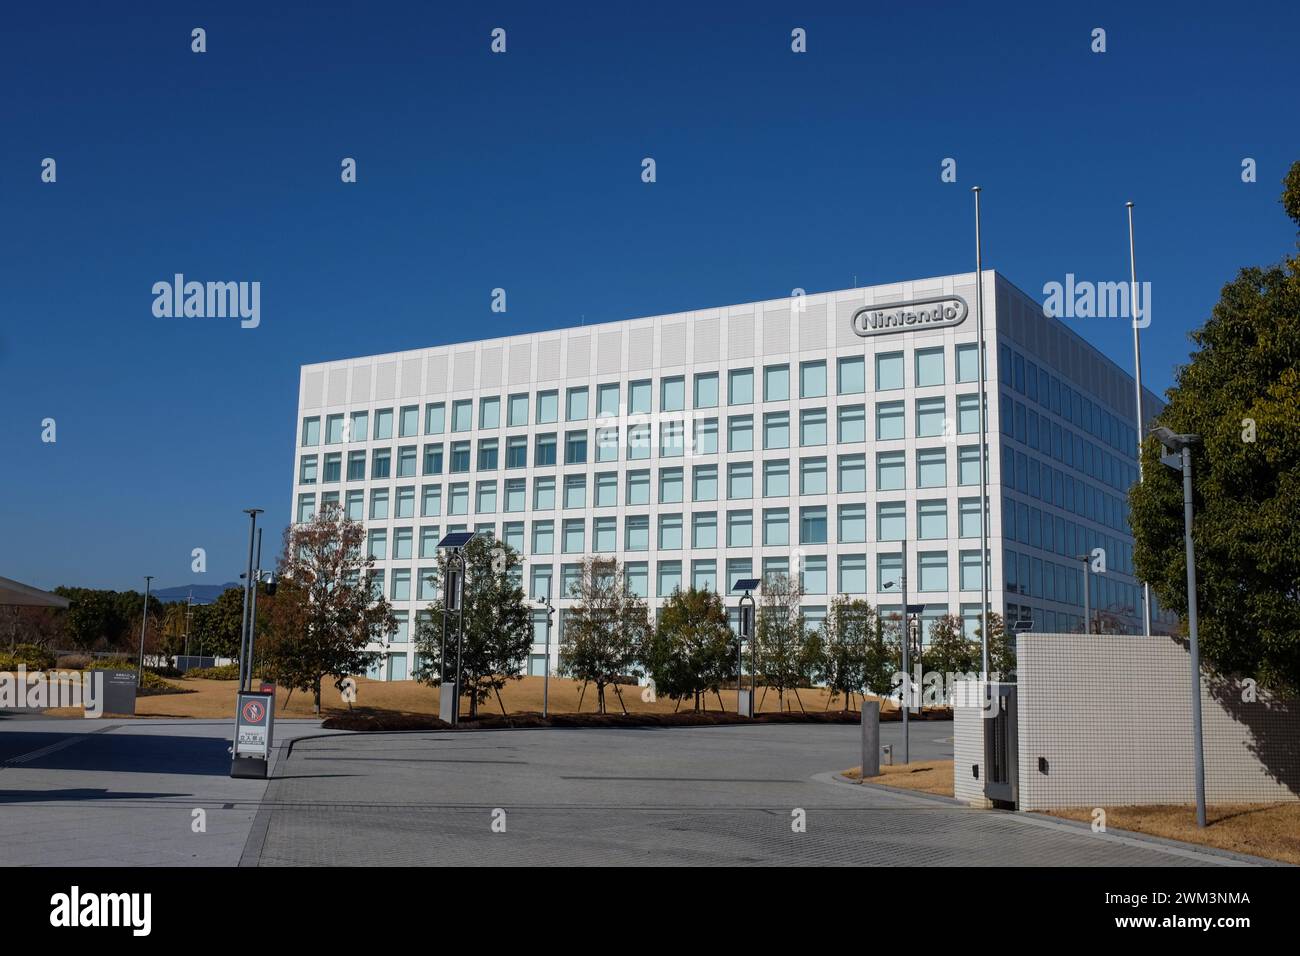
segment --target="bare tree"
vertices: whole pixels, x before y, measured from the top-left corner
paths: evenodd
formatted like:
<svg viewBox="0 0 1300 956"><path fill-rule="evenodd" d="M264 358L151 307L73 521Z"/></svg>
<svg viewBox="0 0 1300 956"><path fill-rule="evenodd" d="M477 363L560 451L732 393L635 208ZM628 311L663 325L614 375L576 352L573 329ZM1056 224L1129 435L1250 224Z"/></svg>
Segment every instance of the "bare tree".
<svg viewBox="0 0 1300 956"><path fill-rule="evenodd" d="M572 586L569 596L577 601L565 617L560 647L559 668L561 674L595 685L599 713L607 713L605 688L612 684L616 691L619 680L628 677L639 678L642 649L651 632L645 601L628 590L624 569L615 558L592 557L584 561L579 579Z"/></svg>

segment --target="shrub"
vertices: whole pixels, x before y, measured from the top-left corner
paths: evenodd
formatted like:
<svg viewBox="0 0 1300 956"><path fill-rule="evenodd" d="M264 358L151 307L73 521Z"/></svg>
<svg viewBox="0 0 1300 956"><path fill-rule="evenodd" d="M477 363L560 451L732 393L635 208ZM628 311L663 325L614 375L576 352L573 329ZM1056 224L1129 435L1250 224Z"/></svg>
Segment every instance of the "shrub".
<svg viewBox="0 0 1300 956"><path fill-rule="evenodd" d="M68 654L58 656L55 665L56 669L63 670L80 670L88 668L92 665L93 659L89 655L81 654Z"/></svg>
<svg viewBox="0 0 1300 956"><path fill-rule="evenodd" d="M217 680L237 680L239 676L239 666L236 662L230 664L204 668L197 668L187 671L183 676L187 678L197 678Z"/></svg>
<svg viewBox="0 0 1300 956"><path fill-rule="evenodd" d="M180 687L169 682L159 675L147 669L142 676L141 683L137 691L137 696L152 696L164 694L193 693L192 689Z"/></svg>
<svg viewBox="0 0 1300 956"><path fill-rule="evenodd" d="M11 651L0 652L0 670L16 670L21 664L29 670L47 670L55 667L56 657L52 652L38 646L27 644L19 644Z"/></svg>

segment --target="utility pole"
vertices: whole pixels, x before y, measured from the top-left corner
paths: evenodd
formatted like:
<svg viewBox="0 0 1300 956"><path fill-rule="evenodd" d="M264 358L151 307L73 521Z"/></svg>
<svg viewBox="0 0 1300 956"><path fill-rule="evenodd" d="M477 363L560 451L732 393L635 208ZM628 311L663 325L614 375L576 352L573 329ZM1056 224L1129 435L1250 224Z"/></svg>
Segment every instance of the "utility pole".
<svg viewBox="0 0 1300 956"><path fill-rule="evenodd" d="M153 576L145 576L146 586L142 616L142 620L137 677L137 687L141 687L144 665L143 661L144 657L145 641L149 604L150 588Z"/></svg>

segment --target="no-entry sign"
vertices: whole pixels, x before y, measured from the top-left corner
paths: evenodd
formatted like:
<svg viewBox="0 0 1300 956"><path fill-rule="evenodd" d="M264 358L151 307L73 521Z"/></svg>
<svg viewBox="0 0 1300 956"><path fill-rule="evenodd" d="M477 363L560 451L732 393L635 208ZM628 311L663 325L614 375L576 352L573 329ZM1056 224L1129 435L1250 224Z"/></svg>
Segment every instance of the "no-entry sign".
<svg viewBox="0 0 1300 956"><path fill-rule="evenodd" d="M239 693L237 703L237 718L234 757L255 757L267 761L272 744L274 694L248 691Z"/></svg>

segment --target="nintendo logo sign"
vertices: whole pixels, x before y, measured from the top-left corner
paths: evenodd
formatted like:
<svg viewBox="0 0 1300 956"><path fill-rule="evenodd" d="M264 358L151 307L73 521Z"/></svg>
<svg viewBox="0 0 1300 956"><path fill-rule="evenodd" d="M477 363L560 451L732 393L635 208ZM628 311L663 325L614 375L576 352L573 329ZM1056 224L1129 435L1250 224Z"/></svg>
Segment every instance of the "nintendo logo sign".
<svg viewBox="0 0 1300 956"><path fill-rule="evenodd" d="M967 303L960 296L948 296L940 298L869 306L856 310L851 319L851 327L856 334L863 337L906 329L913 329L954 326L964 321L968 313Z"/></svg>

